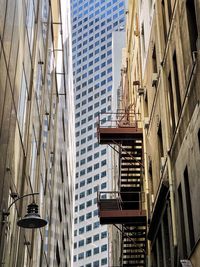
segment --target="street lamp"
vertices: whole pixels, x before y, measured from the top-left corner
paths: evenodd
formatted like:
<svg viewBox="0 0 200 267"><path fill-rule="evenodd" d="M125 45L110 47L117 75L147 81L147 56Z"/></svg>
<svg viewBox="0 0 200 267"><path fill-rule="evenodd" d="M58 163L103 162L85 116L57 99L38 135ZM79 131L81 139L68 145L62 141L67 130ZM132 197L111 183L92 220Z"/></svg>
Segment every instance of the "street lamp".
<svg viewBox="0 0 200 267"><path fill-rule="evenodd" d="M46 220L41 218L38 212L38 205L33 201L32 203L28 205L27 210L27 214L22 219L18 220L17 224L18 226L23 228L34 229L43 227L48 224ZM3 221L5 221L5 217L9 216L10 212L9 212L11 207L19 200L26 197L35 195L39 195L39 193L30 193L17 198L11 203L7 210L8 211L3 211Z"/></svg>

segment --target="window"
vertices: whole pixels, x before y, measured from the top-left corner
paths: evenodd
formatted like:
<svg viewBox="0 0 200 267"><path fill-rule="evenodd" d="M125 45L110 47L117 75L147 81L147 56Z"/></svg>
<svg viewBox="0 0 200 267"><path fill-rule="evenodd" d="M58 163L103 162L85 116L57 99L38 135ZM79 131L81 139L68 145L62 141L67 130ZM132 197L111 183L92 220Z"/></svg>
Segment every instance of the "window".
<svg viewBox="0 0 200 267"><path fill-rule="evenodd" d="M198 131L198 139L199 151L200 149L200 128Z"/></svg>
<svg viewBox="0 0 200 267"><path fill-rule="evenodd" d="M194 0L187 0L186 2L186 6L187 16L188 26L190 41L190 46L191 52L196 51L197 51L197 47L196 44L198 37L197 21L196 19L195 2Z"/></svg>
<svg viewBox="0 0 200 267"><path fill-rule="evenodd" d="M26 78L25 75L24 70L23 70L21 82L21 89L19 101L17 116L18 118L20 130L22 135L22 140L24 137L25 128L24 130L25 123L25 119L27 104L28 95L27 88Z"/></svg>
<svg viewBox="0 0 200 267"><path fill-rule="evenodd" d="M84 139L81 139L81 144L87 143L86 142L86 138L82 138Z"/></svg>
<svg viewBox="0 0 200 267"><path fill-rule="evenodd" d="M84 253L83 252L78 254L78 258L79 260L84 259Z"/></svg>
<svg viewBox="0 0 200 267"><path fill-rule="evenodd" d="M91 126L88 126L88 131L92 130L93 129L93 125L89 125Z"/></svg>
<svg viewBox="0 0 200 267"><path fill-rule="evenodd" d="M87 158L87 162L88 162L92 161L92 155Z"/></svg>
<svg viewBox="0 0 200 267"><path fill-rule="evenodd" d="M101 162L101 166L105 166L106 164L106 160L104 160Z"/></svg>
<svg viewBox="0 0 200 267"><path fill-rule="evenodd" d="M93 147L91 144L89 147L88 145L87 151L91 151Z"/></svg>
<svg viewBox="0 0 200 267"><path fill-rule="evenodd" d="M84 227L81 227L79 230L79 235L84 233Z"/></svg>
<svg viewBox="0 0 200 267"><path fill-rule="evenodd" d="M81 192L80 194L80 198L86 197L85 196L85 192Z"/></svg>
<svg viewBox="0 0 200 267"><path fill-rule="evenodd" d="M94 177L94 181L98 180L99 178L99 174L96 174Z"/></svg>
<svg viewBox="0 0 200 267"><path fill-rule="evenodd" d="M86 202L86 207L88 207L92 206L92 200L90 200Z"/></svg>
<svg viewBox="0 0 200 267"><path fill-rule="evenodd" d="M191 197L190 190L189 177L188 173L188 169L186 166L184 173L184 177L185 193L186 205L187 209L186 209L188 220L189 239L190 245L190 250L192 250L195 244L194 232L193 223L192 208Z"/></svg>
<svg viewBox="0 0 200 267"><path fill-rule="evenodd" d="M97 235L94 235L93 240L94 242L99 240L99 234L95 234Z"/></svg>
<svg viewBox="0 0 200 267"><path fill-rule="evenodd" d="M105 231L101 233L101 239L108 237L107 236L107 231Z"/></svg>
<svg viewBox="0 0 200 267"><path fill-rule="evenodd" d="M101 246L101 252L107 251L107 244L105 244Z"/></svg>
<svg viewBox="0 0 200 267"><path fill-rule="evenodd" d="M101 189L105 189L107 185L106 182L101 184Z"/></svg>
<svg viewBox="0 0 200 267"><path fill-rule="evenodd" d="M107 258L103 258L102 260L101 258L101 265L106 265L107 263Z"/></svg>
<svg viewBox="0 0 200 267"><path fill-rule="evenodd" d="M88 219L92 218L92 212L90 212L86 214L86 219Z"/></svg>
<svg viewBox="0 0 200 267"><path fill-rule="evenodd" d="M173 62L174 78L175 90L176 94L176 98L177 110L179 116L181 109L181 99L180 90L179 77L178 68L177 61L176 52L174 52L173 57Z"/></svg>
<svg viewBox="0 0 200 267"><path fill-rule="evenodd" d="M102 149L104 150L101 150L101 154L102 156L106 154L106 149Z"/></svg>
<svg viewBox="0 0 200 267"><path fill-rule="evenodd" d="M93 267L99 267L99 261L95 261L94 263L93 261Z"/></svg>
<svg viewBox="0 0 200 267"><path fill-rule="evenodd" d="M99 163L95 163L97 164L94 164L94 170L95 170L99 168Z"/></svg>
<svg viewBox="0 0 200 267"><path fill-rule="evenodd" d="M84 180L80 182L80 187L83 187L85 184L85 180Z"/></svg>
<svg viewBox="0 0 200 267"><path fill-rule="evenodd" d="M101 178L105 177L106 175L106 171L102 172L101 173Z"/></svg>
<svg viewBox="0 0 200 267"><path fill-rule="evenodd" d="M99 185L98 185L94 187L94 193L98 191L99 189Z"/></svg>
<svg viewBox="0 0 200 267"><path fill-rule="evenodd" d="M85 159L83 159L80 161L80 165L86 164L85 163Z"/></svg>
<svg viewBox="0 0 200 267"><path fill-rule="evenodd" d="M86 226L86 230L87 232L92 230L92 224Z"/></svg>
<svg viewBox="0 0 200 267"><path fill-rule="evenodd" d="M84 148L82 149L81 150L81 154L82 156L85 152L86 154L86 149ZM85 173L84 172L84 174L85 174Z"/></svg>
<svg viewBox="0 0 200 267"><path fill-rule="evenodd" d="M87 173L93 172L92 171L92 166L91 166L87 168Z"/></svg>
<svg viewBox="0 0 200 267"><path fill-rule="evenodd" d="M168 100L168 105L170 117L170 125L171 127L173 133L175 129L175 118L174 103L174 99L172 85L172 80L171 73L170 71L168 78L168 90L167 94Z"/></svg>
<svg viewBox="0 0 200 267"><path fill-rule="evenodd" d="M92 194L92 189L88 189L87 192L87 196L91 194Z"/></svg>
<svg viewBox="0 0 200 267"><path fill-rule="evenodd" d="M81 170L80 172L80 176L86 175L85 174L85 170Z"/></svg>
<svg viewBox="0 0 200 267"><path fill-rule="evenodd" d="M97 247L93 249L93 254L95 255L99 253L99 247Z"/></svg>
<svg viewBox="0 0 200 267"><path fill-rule="evenodd" d="M96 108L99 107L99 102L98 102L94 104L95 109Z"/></svg>
<svg viewBox="0 0 200 267"><path fill-rule="evenodd" d="M85 219L85 215L83 215L79 217L79 222L83 222Z"/></svg>
<svg viewBox="0 0 200 267"><path fill-rule="evenodd" d="M95 216L93 217L98 216L99 212L98 214L98 209L93 211L93 216Z"/></svg>
<svg viewBox="0 0 200 267"><path fill-rule="evenodd" d="M100 224L99 225L99 221L97 221L96 223L95 221L93 228L94 226L94 229L98 228Z"/></svg>
<svg viewBox="0 0 200 267"><path fill-rule="evenodd" d="M75 241L74 245L74 249L78 248L77 247L77 243Z"/></svg>
<svg viewBox="0 0 200 267"><path fill-rule="evenodd" d="M85 203L83 203L79 205L79 210L85 209Z"/></svg>
<svg viewBox="0 0 200 267"><path fill-rule="evenodd" d="M86 257L90 257L92 254L91 250L87 250L89 251L86 251Z"/></svg>
<svg viewBox="0 0 200 267"><path fill-rule="evenodd" d="M79 247L84 246L84 240L80 240L79 243Z"/></svg>
<svg viewBox="0 0 200 267"><path fill-rule="evenodd" d="M87 237L89 238L86 238L86 244L90 244L92 242L92 238L91 237Z"/></svg>
<svg viewBox="0 0 200 267"><path fill-rule="evenodd" d="M185 221L184 214L183 201L182 190L181 183L178 188L178 192L179 212L179 216L180 228L182 243L181 241L182 249L182 257L185 258L187 257L187 247L186 242L185 225Z"/></svg>
<svg viewBox="0 0 200 267"><path fill-rule="evenodd" d="M91 177L87 179L87 184L92 183L92 177Z"/></svg>

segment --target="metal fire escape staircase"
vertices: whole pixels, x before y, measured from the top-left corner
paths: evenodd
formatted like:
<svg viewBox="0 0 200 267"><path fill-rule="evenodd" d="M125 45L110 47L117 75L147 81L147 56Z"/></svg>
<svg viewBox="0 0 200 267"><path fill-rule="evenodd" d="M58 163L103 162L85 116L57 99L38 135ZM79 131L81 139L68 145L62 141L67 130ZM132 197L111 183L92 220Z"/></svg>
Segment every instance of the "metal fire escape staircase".
<svg viewBox="0 0 200 267"><path fill-rule="evenodd" d="M135 120L132 120L132 125L131 122L123 124L119 120L120 115L117 113L117 120L108 127L108 121L104 119L102 126L101 121L101 117L98 132L99 144L118 145L119 149L118 150L120 159L119 168L120 172L119 183L119 192L99 192L98 201L100 221L101 224L113 224L120 230L117 224L122 224L122 245L121 266L126 267L140 267L146 267L146 213L144 205L143 181L143 138L142 131L137 125L136 115L132 114ZM111 118L111 114L107 114L107 118Z"/></svg>

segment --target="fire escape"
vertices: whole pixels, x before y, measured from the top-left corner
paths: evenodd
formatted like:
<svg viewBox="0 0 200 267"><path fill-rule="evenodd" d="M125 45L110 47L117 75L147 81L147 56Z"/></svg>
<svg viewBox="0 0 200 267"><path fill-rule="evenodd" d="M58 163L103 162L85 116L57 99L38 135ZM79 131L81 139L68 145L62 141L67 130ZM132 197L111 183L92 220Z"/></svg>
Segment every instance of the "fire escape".
<svg viewBox="0 0 200 267"><path fill-rule="evenodd" d="M143 138L142 129L138 127L138 117L135 113L131 114L128 110L127 112L114 114L112 113L101 114L99 119L98 136L100 144L107 144L113 147L119 154L119 190L114 192L99 192L98 197L98 202L100 222L102 224L112 224L118 228L122 233L121 262L120 266L129 267L139 266L144 267L146 266L146 216L143 187Z"/></svg>

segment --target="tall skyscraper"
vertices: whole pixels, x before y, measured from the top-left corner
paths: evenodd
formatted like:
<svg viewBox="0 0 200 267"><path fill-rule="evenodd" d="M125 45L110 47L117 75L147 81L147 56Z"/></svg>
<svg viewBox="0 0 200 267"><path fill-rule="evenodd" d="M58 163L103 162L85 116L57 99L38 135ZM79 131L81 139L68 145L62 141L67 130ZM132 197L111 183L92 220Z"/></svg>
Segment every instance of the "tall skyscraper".
<svg viewBox="0 0 200 267"><path fill-rule="evenodd" d="M113 75L112 64L112 31L124 31L125 19L125 7L124 0L103 0L99 1L93 0L71 0L72 26L72 43L73 59L74 81L76 112L75 116L76 138L76 154L77 158L76 167L76 184L74 234L75 238L74 247L74 267L88 267L109 266L108 230L106 226L100 226L99 222L97 204L97 192L103 190L109 190L111 181L111 162L110 151L105 147L99 147L97 136L97 132L98 114L111 111Z"/></svg>

